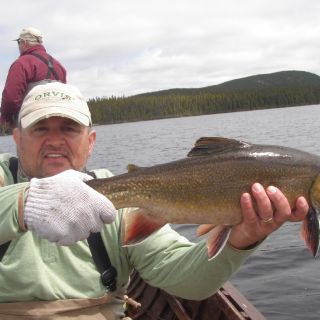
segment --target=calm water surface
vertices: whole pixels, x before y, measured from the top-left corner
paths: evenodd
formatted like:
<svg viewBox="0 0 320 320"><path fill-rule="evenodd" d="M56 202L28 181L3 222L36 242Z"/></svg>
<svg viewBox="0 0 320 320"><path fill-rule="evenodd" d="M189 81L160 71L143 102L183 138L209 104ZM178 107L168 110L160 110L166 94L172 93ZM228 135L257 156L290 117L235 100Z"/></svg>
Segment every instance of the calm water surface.
<svg viewBox="0 0 320 320"><path fill-rule="evenodd" d="M94 154L89 161L88 168L107 167L116 174L125 172L128 162L143 166L148 166L179 159L185 156L199 137L204 136L221 136L239 139L255 143L274 144L297 148L320 155L320 127L318 123L320 116L320 105L277 109L213 115L120 124L96 127L98 139ZM247 261L232 279L232 283L269 319L284 319L320 319L320 259L314 259L308 252L299 236L299 224L289 223L271 235ZM15 148L11 137L0 137L0 153L7 152L15 153ZM193 226L179 226L178 231L184 234L189 238L196 241Z"/></svg>

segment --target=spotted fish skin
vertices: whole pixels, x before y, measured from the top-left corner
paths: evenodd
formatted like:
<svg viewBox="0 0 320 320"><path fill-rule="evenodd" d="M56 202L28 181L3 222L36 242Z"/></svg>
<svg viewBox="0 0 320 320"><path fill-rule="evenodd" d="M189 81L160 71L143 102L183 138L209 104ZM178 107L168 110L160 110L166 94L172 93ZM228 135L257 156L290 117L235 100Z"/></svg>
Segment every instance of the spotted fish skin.
<svg viewBox="0 0 320 320"><path fill-rule="evenodd" d="M307 198L311 208L302 229L302 233L309 248L315 256L319 246L319 227L320 179L318 175L320 171L320 157L300 150L279 146L250 144L246 142L220 137L203 137L198 140L193 148L189 153L187 158L150 167L138 167L134 165L128 165L128 173L104 179L94 179L87 182L90 186L110 199L117 209L131 207L140 208L126 216L125 244L131 244L139 242L166 223L185 224L206 224L214 226L220 226L222 234L226 237L225 229L241 222L242 218L240 206L240 197L243 192L250 192L251 187L254 182L259 182L265 187L273 185L281 189L288 199L292 209L298 196L303 196Z"/></svg>

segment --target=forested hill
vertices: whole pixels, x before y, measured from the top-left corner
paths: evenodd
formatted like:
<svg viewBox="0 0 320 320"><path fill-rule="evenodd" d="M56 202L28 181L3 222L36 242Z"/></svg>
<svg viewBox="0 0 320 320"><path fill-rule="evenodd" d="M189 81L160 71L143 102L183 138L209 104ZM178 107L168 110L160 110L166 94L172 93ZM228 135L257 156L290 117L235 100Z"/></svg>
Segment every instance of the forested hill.
<svg viewBox="0 0 320 320"><path fill-rule="evenodd" d="M320 77L312 73L301 71L283 71L274 73L256 75L229 81L216 85L199 88L179 88L146 93L128 97L95 98L88 101L94 123L99 124L114 123L175 117L239 111L294 106L314 104L320 104Z"/></svg>
<svg viewBox="0 0 320 320"><path fill-rule="evenodd" d="M229 81L216 85L199 88L185 89L182 88L165 90L141 94L136 96L168 95L173 94L198 94L202 92L212 92L216 93L223 92L227 92L259 90L277 88L308 86L320 86L320 76L313 73L302 71L283 71L279 72L266 74L255 75Z"/></svg>

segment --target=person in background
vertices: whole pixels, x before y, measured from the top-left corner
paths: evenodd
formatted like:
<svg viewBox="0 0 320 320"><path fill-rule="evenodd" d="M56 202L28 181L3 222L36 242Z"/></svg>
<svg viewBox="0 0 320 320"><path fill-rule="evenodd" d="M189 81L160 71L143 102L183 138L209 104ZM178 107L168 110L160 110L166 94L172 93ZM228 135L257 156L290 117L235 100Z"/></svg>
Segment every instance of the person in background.
<svg viewBox="0 0 320 320"><path fill-rule="evenodd" d="M66 83L66 71L60 62L47 53L45 48L43 45L43 38L41 32L35 28L29 27L22 30L18 38L15 40L18 45L20 54L19 58L14 61L9 70L4 89L2 94L0 122L11 128L15 126L17 116L23 100L28 90L41 81L48 79L54 80Z"/></svg>
<svg viewBox="0 0 320 320"><path fill-rule="evenodd" d="M18 169L14 171L12 164L17 158L8 154L0 154L0 245L8 244L0 264L0 320L28 319L57 320L75 319L80 320L122 319L125 315L123 298L132 270L137 270L142 278L152 286L161 288L169 293L187 299L198 300L208 298L233 275L265 238L287 221L302 221L307 214L309 206L305 198L299 196L292 211L286 198L280 190L272 186L265 189L258 183L253 184L251 193L242 194L240 203L244 220L232 228L229 240L219 255L209 261L205 239L194 244L166 225L139 244L132 246L122 246L121 237L123 230L126 209L115 210L111 202L86 184L89 179L110 177L111 173L106 169L93 170L89 175L86 169L86 163L93 150L97 134L91 127L91 117L87 103L79 91L71 85L58 82L36 85L24 99L18 118L18 125L12 133L17 148ZM90 237L99 231L106 251L101 260L110 262L114 272L110 273L114 286L110 286L103 279L94 255L95 250L90 245Z"/></svg>

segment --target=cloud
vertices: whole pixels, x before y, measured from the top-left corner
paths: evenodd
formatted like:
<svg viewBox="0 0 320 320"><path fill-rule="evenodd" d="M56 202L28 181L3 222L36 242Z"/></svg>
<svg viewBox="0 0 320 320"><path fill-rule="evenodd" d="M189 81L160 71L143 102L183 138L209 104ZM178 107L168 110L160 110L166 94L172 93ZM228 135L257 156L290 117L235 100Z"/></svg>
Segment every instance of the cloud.
<svg viewBox="0 0 320 320"><path fill-rule="evenodd" d="M62 3L50 0L45 1L35 0L29 3L15 0L1 10L0 37L2 45L0 56L0 83L3 87L7 71L10 65L18 55L16 44L9 41L15 38L23 27L32 25L43 31L46 49L64 64L68 72L68 80L79 87L87 97L119 95L130 95L150 91L181 87L196 87L207 86L250 75L285 70L303 70L320 74L319 53L320 19L320 4L318 0L259 0L226 0L222 2L207 0L164 0L160 1L146 0L97 0L90 3L83 0L69 0Z"/></svg>

